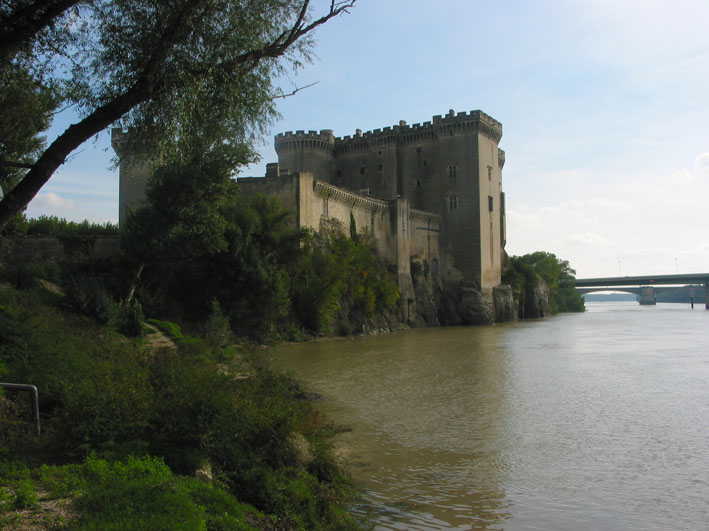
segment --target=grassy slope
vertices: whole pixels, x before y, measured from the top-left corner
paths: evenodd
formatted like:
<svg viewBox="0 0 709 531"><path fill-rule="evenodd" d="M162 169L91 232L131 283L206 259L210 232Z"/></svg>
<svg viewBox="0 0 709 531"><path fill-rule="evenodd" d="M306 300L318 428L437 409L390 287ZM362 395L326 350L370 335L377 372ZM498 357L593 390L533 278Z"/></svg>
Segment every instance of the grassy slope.
<svg viewBox="0 0 709 531"><path fill-rule="evenodd" d="M38 438L32 435L31 424L23 421L27 412L16 407L23 397L12 397L12 414L3 416L0 443L0 509L6 524L23 516L17 511L40 508L39 491L45 500L70 497L78 518L67 523L73 529L241 529L253 526L268 528L349 529L359 527L342 505L351 493L346 475L329 452L329 439L335 431L307 402L300 400L298 387L284 377L256 370L247 379L236 379L223 363L199 340L183 342L178 351L167 349L155 352L85 318L64 312L61 295L40 290L20 291L0 285L0 380L35 384L39 389L44 434ZM196 469L209 466L215 481L205 484L191 477Z"/></svg>

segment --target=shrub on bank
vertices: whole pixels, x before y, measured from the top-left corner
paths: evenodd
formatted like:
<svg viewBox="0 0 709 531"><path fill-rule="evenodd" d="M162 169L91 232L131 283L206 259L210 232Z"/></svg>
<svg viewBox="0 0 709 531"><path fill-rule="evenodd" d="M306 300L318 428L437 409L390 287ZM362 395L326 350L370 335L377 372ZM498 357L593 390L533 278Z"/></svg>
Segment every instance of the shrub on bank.
<svg viewBox="0 0 709 531"><path fill-rule="evenodd" d="M152 352L90 319L64 312L61 297L38 289L20 292L0 285L0 354L11 381L31 383L39 388L43 435L31 445L21 439L0 441L0 459L19 455L30 468L42 463L78 463L92 455L107 461L125 462L133 456L153 455L161 458L171 473L191 475L195 470L208 464L217 483L233 496L279 518L290 527L319 529L356 528L356 521L340 508L351 492L346 474L333 458L328 444L336 429L322 420L294 383L286 377L263 370L253 370L247 379L224 368L223 353L214 353L206 343L195 338L173 349ZM202 517L186 508L192 499L179 485L182 480L165 481L156 468L149 479L131 479L122 487L109 484L87 490L76 504L84 515L122 505L131 492L142 492L146 500L133 502L143 515L178 503L187 519ZM157 526L157 520L119 520L130 526Z"/></svg>
<svg viewBox="0 0 709 531"><path fill-rule="evenodd" d="M57 528L66 526L78 530L99 529L103 530L226 529L241 530L252 529L257 522L268 520L257 509L238 501L235 497L212 485L193 478L176 475L160 459L148 457L140 458L130 457L122 461L111 462L89 456L83 463L70 465L44 465L32 471L18 462L0 467L0 525L14 525L24 528L35 528L46 521ZM59 504L69 497L74 502L64 511L64 515L43 514L41 505ZM17 509L33 509L21 513Z"/></svg>

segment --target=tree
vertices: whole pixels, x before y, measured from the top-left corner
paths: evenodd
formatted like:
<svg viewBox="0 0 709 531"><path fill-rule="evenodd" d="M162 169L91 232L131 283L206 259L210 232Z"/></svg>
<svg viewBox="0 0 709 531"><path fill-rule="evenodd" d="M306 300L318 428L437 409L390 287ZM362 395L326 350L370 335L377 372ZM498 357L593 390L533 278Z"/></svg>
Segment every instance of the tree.
<svg viewBox="0 0 709 531"><path fill-rule="evenodd" d="M283 94L274 80L289 66L296 69L309 59L312 30L352 8L356 0L332 0L328 11L317 19L310 15L310 0L171 0L112 0L37 2L13 0L0 11L0 26L11 29L0 31L2 64L28 61L31 68L58 84L64 83L66 102L75 105L82 116L41 153L15 188L0 203L0 230L15 215L23 209L77 146L114 123L135 128L134 141L149 140L150 156L166 160L189 157L199 148L250 145L276 115L273 99Z"/></svg>
<svg viewBox="0 0 709 531"><path fill-rule="evenodd" d="M509 267L505 269L504 281L511 285L516 296L521 300L524 307L525 290L535 282L534 276L544 280L549 290L549 301L553 312L584 311L583 299L575 289L575 270L571 268L568 261L557 258L555 254L548 252L538 251L521 256L515 256L510 259Z"/></svg>
<svg viewBox="0 0 709 531"><path fill-rule="evenodd" d="M226 249L226 242L224 238L225 222L220 209L221 203L235 191L229 177L232 159L222 157L218 149L207 153L195 156L189 162L167 164L157 168L151 177L146 193L148 203L137 210L129 213L126 225L121 232L121 245L124 256L132 270L130 282L123 300L125 305L130 303L145 267L163 264L167 262L183 262L194 259L199 259Z"/></svg>
<svg viewBox="0 0 709 531"><path fill-rule="evenodd" d="M45 141L38 135L50 126L51 114L60 102L60 91L55 87L48 86L23 65L15 63L7 64L0 64L0 107L3 111L3 118L0 122L0 185L6 193L14 187L44 148Z"/></svg>
<svg viewBox="0 0 709 531"><path fill-rule="evenodd" d="M70 8L84 2L77 0L24 0L26 1L4 2L0 9L2 24L0 28L0 60L4 61L11 58L26 46L37 34L46 29L59 17Z"/></svg>

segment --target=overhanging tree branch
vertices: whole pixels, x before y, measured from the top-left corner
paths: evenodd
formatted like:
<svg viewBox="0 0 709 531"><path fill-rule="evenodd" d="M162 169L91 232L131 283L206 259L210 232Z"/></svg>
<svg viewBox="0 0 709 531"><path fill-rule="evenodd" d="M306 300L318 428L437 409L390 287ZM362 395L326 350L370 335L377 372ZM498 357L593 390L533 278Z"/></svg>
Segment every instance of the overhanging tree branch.
<svg viewBox="0 0 709 531"><path fill-rule="evenodd" d="M35 35L50 25L58 17L73 6L83 2L83 0L38 0L28 5L19 7L0 20L0 58L9 59L24 45L30 41Z"/></svg>
<svg viewBox="0 0 709 531"><path fill-rule="evenodd" d="M147 100L157 82L155 75L159 67L181 35L180 29L188 18L199 6L200 2L192 2L188 7L177 14L162 33L160 41L161 45L154 51L137 80L129 89L97 109L79 122L72 125L53 142L43 153L25 176L0 203L0 230L32 200L57 169L76 148L89 138L98 133L119 119L137 105Z"/></svg>
<svg viewBox="0 0 709 531"><path fill-rule="evenodd" d="M0 166L15 168L22 169L29 169L33 167L33 164L28 163L24 163L9 161L2 159L0 159Z"/></svg>
<svg viewBox="0 0 709 531"><path fill-rule="evenodd" d="M284 32L278 37L270 43L260 48L246 52L238 56L233 60L220 63L216 67L225 72L231 73L238 69L241 65L251 62L257 63L260 60L266 58L275 58L283 56L292 44L305 35L321 25L345 12L355 4L356 0L350 0L343 2L338 2L332 1L329 12L306 26L302 26L310 1L311 0L304 0L302 8L296 21L289 30Z"/></svg>
<svg viewBox="0 0 709 531"><path fill-rule="evenodd" d="M286 98L294 95L301 91L311 87L319 83L319 81L317 81L301 87L297 87L289 93L284 93L274 96L274 99L284 99Z"/></svg>
<svg viewBox="0 0 709 531"><path fill-rule="evenodd" d="M195 87L220 90L219 86L208 87L216 79L240 78L239 74L254 72L263 59L282 57L296 41L316 28L354 6L356 0L332 1L328 13L306 24L310 0L290 0L296 5L300 5L294 22L267 44L256 45L231 59L221 62L213 62L195 70L189 62L180 63L180 55L186 52L181 47L191 42L195 25L191 22L198 20L212 9L214 0L185 0L178 5L164 3L167 20L160 34L152 36L148 33L140 43L150 43L146 49L146 59L137 63L140 70L128 73L134 81L124 85L125 89L111 97L57 137L39 157L21 181L0 202L0 230L30 202L72 152L87 139L103 130L140 105L175 94L175 65L196 80ZM93 0L53 0L49 3L37 0L31 6L36 17L49 16L50 8L54 9L57 17L72 5L90 2ZM26 25L24 35L31 31L39 31L52 21ZM273 25L263 24L263 31L269 33ZM120 69L124 65L117 62L112 65ZM41 5L49 6L43 12ZM197 35L200 40L204 35Z"/></svg>

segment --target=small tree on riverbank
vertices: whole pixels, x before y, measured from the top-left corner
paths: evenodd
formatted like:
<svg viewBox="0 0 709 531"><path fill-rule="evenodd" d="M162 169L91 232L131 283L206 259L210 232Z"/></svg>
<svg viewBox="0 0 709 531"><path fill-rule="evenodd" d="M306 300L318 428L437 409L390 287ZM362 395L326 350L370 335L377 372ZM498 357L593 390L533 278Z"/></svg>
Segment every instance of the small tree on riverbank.
<svg viewBox="0 0 709 531"><path fill-rule="evenodd" d="M509 259L503 274L503 282L511 286L516 299L520 303L520 307L524 309L527 296L537 287L540 278L545 282L549 290L549 302L553 312L577 312L584 311L584 301L575 288L575 271L570 266L568 261L557 258L555 254L543 251L538 251L521 256L514 256Z"/></svg>

